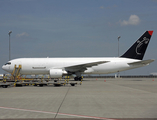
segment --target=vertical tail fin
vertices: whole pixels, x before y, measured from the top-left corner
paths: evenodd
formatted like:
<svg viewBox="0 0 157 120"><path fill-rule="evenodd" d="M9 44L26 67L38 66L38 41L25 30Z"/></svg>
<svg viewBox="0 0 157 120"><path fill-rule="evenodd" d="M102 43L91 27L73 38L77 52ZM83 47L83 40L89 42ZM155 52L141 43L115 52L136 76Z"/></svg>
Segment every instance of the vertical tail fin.
<svg viewBox="0 0 157 120"><path fill-rule="evenodd" d="M136 59L142 60L143 58L148 45L151 37L153 33L153 31L147 31L132 45L121 57L127 58Z"/></svg>

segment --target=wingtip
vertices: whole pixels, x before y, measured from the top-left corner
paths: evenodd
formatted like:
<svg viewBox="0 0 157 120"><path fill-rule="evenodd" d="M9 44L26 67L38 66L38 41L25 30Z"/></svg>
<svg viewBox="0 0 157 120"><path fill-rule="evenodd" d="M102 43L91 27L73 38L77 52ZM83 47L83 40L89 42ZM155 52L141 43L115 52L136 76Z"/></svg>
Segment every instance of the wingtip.
<svg viewBox="0 0 157 120"><path fill-rule="evenodd" d="M152 37L153 32L154 31L148 31L148 32Z"/></svg>

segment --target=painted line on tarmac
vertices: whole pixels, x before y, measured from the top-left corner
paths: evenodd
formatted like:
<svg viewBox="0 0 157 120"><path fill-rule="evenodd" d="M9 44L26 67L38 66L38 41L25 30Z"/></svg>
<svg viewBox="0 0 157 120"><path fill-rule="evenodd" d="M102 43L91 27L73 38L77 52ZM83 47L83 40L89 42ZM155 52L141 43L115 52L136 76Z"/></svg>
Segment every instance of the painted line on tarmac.
<svg viewBox="0 0 157 120"><path fill-rule="evenodd" d="M80 115L72 114L62 113L58 113L58 115L62 115L74 117L88 118L98 119L109 120L116 120L118 119L113 119L101 117L91 116ZM30 112L44 113L51 114L56 114L56 112L55 112L41 111L37 110L23 109L19 108L5 107L0 107L0 109L5 109L12 110L16 110Z"/></svg>

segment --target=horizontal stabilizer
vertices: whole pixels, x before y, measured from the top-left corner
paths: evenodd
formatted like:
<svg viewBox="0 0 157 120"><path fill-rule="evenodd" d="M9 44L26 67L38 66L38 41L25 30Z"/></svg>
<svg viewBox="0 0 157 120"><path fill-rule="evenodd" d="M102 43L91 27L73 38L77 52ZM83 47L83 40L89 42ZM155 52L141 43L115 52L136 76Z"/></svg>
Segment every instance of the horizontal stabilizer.
<svg viewBox="0 0 157 120"><path fill-rule="evenodd" d="M136 62L128 63L130 65L136 65L134 66L143 65L147 65L155 60L153 59L149 59L151 60L144 60Z"/></svg>

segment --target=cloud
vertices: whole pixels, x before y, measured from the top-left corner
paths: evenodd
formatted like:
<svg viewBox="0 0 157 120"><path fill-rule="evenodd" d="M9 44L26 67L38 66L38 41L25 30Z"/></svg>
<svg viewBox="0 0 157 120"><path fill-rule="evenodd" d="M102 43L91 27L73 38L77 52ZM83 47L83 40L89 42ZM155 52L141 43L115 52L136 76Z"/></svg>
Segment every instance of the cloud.
<svg viewBox="0 0 157 120"><path fill-rule="evenodd" d="M140 22L140 18L136 15L131 15L129 18L129 20L123 20L121 23L120 21L121 25L125 26L126 25L138 25Z"/></svg>
<svg viewBox="0 0 157 120"><path fill-rule="evenodd" d="M24 32L20 34L15 35L18 37L27 36L29 36L29 34L25 32Z"/></svg>
<svg viewBox="0 0 157 120"><path fill-rule="evenodd" d="M102 6L100 6L100 9L104 9L104 7Z"/></svg>

